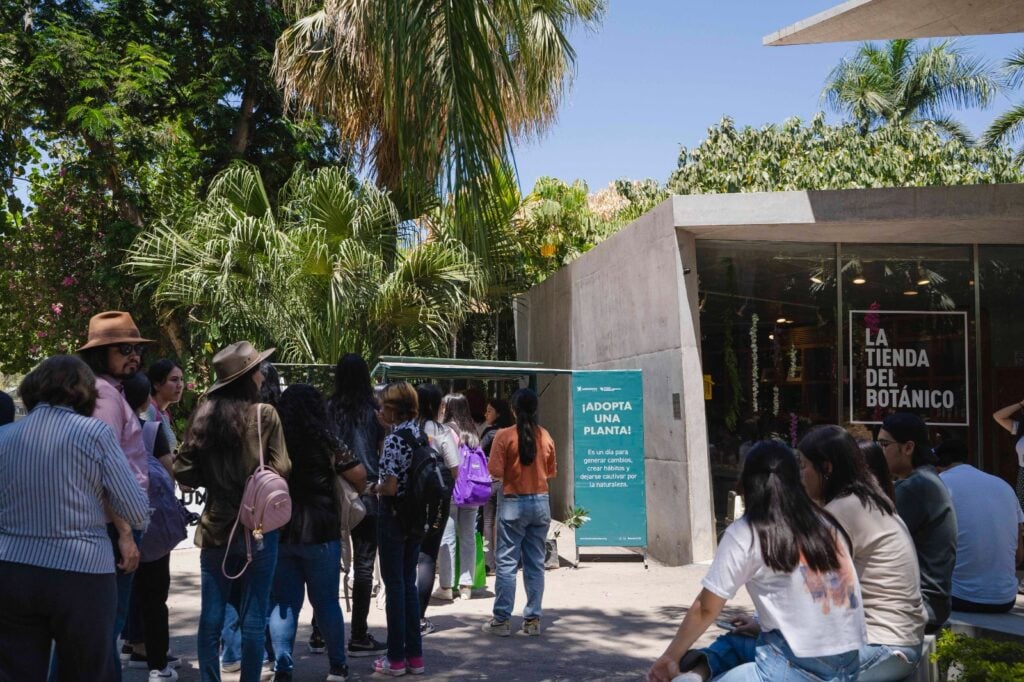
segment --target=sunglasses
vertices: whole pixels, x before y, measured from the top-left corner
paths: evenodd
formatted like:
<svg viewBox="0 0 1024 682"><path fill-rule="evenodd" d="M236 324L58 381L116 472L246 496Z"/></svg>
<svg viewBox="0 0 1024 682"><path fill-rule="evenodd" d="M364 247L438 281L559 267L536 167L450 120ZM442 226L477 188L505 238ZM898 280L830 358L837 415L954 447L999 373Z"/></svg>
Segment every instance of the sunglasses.
<svg viewBox="0 0 1024 682"><path fill-rule="evenodd" d="M138 344L122 343L115 346L120 354L127 357L135 354L141 357L144 353L146 346L143 344Z"/></svg>

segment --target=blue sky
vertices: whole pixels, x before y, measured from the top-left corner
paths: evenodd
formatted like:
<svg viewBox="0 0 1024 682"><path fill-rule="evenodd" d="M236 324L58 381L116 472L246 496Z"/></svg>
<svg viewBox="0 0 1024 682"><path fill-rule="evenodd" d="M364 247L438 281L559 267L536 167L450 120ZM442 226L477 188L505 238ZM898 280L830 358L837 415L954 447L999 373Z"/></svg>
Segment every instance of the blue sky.
<svg viewBox="0 0 1024 682"><path fill-rule="evenodd" d="M568 180L583 178L594 192L616 178L654 178L663 182L676 165L680 145L694 146L704 138L706 130L724 115L731 115L738 124L760 126L796 115L806 119L820 109L819 95L830 68L857 46L853 43L781 47L762 47L762 37L796 21L838 4L840 0L612 0L600 31L572 36L579 70L573 86L562 106L558 120L540 140L521 144L515 153L521 186L528 191L539 176L549 175ZM1024 34L962 38L976 54L998 62L1024 44ZM1011 103L1005 96L986 111L965 111L954 114L976 134Z"/></svg>

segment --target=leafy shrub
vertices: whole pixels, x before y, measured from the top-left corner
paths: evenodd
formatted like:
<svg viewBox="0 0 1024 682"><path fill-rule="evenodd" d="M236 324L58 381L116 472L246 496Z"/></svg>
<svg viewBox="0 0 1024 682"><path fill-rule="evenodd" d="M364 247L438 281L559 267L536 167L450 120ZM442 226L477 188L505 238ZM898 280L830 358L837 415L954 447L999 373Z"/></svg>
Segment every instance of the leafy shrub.
<svg viewBox="0 0 1024 682"><path fill-rule="evenodd" d="M952 665L960 670L958 679L967 682L1010 682L1024 680L1024 644L976 638L944 630L938 637L936 651L932 658L944 669Z"/></svg>

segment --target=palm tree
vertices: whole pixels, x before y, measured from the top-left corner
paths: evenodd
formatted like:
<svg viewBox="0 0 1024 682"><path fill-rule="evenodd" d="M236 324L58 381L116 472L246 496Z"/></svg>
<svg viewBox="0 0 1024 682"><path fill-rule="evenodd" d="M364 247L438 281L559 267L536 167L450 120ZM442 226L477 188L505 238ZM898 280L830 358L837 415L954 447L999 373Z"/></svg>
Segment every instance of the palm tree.
<svg viewBox="0 0 1024 682"><path fill-rule="evenodd" d="M822 96L827 105L834 110L849 115L863 134L880 125L918 125L928 120L941 131L966 143L970 141L970 134L962 124L948 115L947 109L988 105L1000 89L996 76L988 63L970 55L949 40L920 47L912 39L897 39L882 44L864 43L858 47L852 58L842 60L829 75Z"/></svg>
<svg viewBox="0 0 1024 682"><path fill-rule="evenodd" d="M984 134L982 139L983 143L993 146L1002 143L1016 144L1018 142L1024 143L1024 103L1018 103L1006 112L996 118ZM1010 88L1017 88L1024 84L1024 49L1019 49L1004 61L1002 68L1006 86ZM1019 151L1019 156L1024 158L1024 144Z"/></svg>
<svg viewBox="0 0 1024 682"><path fill-rule="evenodd" d="M360 182L340 167L296 172L272 204L256 167L239 163L216 176L205 200L186 204L178 213L137 238L129 250L125 268L141 278L141 285L163 311L185 311L193 324L203 326L206 336L225 341L241 337L280 346L282 360L333 363L342 353L354 351L371 358L387 352L422 354L441 353L484 284L479 262L461 243L446 239L418 240L414 224L402 220L386 192Z"/></svg>
<svg viewBox="0 0 1024 682"><path fill-rule="evenodd" d="M493 189L488 182L512 164L512 140L540 133L552 121L574 70L575 54L567 35L575 26L596 27L604 11L605 0L495 0L488 2L451 2L447 0L326 0L323 8L296 21L278 40L273 71L294 111L312 110L330 118L372 172L378 187L391 190L405 218L417 218L437 204L435 197L459 196L464 209L457 218L459 237L486 257L486 227L495 209L486 202ZM314 3L296 0L291 9L304 12Z"/></svg>

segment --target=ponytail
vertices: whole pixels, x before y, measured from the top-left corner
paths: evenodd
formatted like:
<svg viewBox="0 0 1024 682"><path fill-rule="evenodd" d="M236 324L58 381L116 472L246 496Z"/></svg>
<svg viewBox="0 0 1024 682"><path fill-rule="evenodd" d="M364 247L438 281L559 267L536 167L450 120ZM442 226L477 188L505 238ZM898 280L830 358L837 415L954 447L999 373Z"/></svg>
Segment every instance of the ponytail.
<svg viewBox="0 0 1024 682"><path fill-rule="evenodd" d="M512 408L515 414L519 458L521 466L528 466L532 464L536 456L537 446L536 439L538 399L535 392L527 388L516 390L511 399Z"/></svg>

